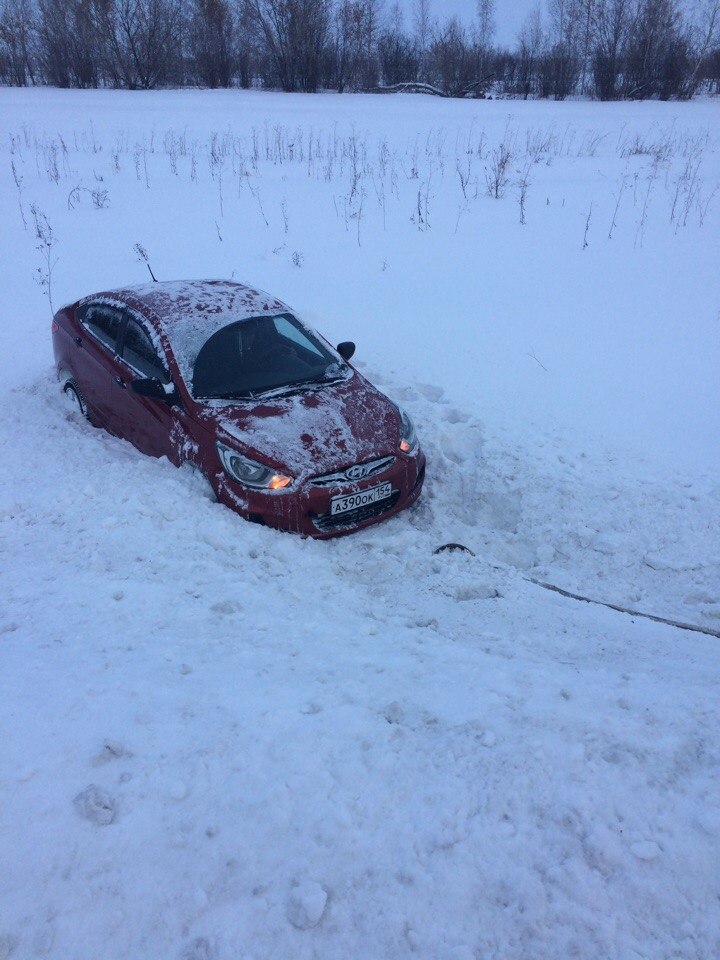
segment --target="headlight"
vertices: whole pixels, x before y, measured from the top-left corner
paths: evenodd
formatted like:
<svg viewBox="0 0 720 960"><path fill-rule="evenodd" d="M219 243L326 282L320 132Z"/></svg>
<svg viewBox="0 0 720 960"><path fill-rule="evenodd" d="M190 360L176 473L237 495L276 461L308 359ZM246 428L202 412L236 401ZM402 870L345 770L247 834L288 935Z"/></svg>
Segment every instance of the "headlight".
<svg viewBox="0 0 720 960"><path fill-rule="evenodd" d="M411 418L402 408L398 407L401 419L401 435L400 448L402 452L408 454L413 452L419 446L414 424Z"/></svg>
<svg viewBox="0 0 720 960"><path fill-rule="evenodd" d="M236 451L220 442L216 442L217 450L224 468L228 474L240 483L254 489L279 490L289 486L292 482L292 478L243 456Z"/></svg>

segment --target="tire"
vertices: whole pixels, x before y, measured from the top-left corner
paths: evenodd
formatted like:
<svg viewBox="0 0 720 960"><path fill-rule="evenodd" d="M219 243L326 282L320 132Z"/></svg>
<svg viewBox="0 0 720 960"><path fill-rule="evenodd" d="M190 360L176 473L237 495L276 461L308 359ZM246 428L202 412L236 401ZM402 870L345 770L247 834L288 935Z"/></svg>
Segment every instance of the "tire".
<svg viewBox="0 0 720 960"><path fill-rule="evenodd" d="M75 381L70 379L63 385L63 393L69 406L72 415L79 416L84 419L88 418L87 406L83 394Z"/></svg>

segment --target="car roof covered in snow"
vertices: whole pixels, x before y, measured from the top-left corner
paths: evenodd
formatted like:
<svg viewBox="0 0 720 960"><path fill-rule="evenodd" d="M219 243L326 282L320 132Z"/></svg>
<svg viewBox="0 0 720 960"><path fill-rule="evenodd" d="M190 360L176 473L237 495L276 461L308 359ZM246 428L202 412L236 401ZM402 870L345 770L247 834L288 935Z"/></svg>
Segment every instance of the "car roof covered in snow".
<svg viewBox="0 0 720 960"><path fill-rule="evenodd" d="M212 335L230 323L263 315L291 312L288 306L276 298L251 286L228 280L190 280L186 281L156 282L116 289L86 299L118 300L139 311L157 324L157 332L166 337L186 382L191 382L195 361L201 348Z"/></svg>

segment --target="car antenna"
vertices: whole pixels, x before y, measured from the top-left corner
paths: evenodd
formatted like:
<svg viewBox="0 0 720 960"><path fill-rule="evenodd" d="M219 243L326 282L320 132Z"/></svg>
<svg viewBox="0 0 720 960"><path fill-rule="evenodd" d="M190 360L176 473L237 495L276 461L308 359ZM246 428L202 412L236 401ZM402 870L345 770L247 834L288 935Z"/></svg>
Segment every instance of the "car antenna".
<svg viewBox="0 0 720 960"><path fill-rule="evenodd" d="M152 278L153 282L157 282L157 279L154 274L150 265L148 255L146 250L138 241L134 247L139 261L145 263Z"/></svg>

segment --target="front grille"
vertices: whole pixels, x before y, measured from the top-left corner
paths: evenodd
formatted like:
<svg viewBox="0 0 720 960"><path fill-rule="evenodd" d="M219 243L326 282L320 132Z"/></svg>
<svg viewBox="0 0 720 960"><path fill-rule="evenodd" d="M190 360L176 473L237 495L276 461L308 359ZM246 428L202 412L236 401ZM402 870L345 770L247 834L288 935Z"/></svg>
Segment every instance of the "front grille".
<svg viewBox="0 0 720 960"><path fill-rule="evenodd" d="M315 486L328 487L352 483L375 476L385 471L394 461L394 456L389 456L359 464L354 464L332 473L311 478L309 482ZM353 471L357 471L357 476L348 476Z"/></svg>
<svg viewBox="0 0 720 960"><path fill-rule="evenodd" d="M355 510L333 516L329 514L314 516L313 521L317 529L323 532L344 527L355 526L374 517L378 516L394 507L400 498L400 490L395 490L389 498L359 508Z"/></svg>

